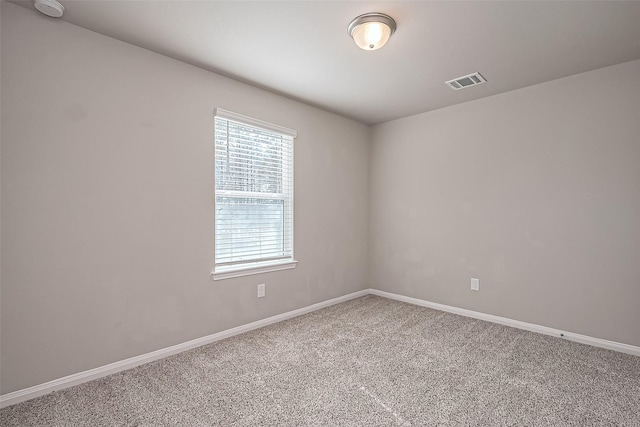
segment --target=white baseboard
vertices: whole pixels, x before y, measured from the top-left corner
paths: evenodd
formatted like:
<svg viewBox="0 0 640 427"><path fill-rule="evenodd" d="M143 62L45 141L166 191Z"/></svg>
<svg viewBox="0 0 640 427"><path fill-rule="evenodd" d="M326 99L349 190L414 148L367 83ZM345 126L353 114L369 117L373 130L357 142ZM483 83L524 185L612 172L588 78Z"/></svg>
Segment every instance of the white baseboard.
<svg viewBox="0 0 640 427"><path fill-rule="evenodd" d="M450 306L401 295L373 289L368 289L369 293L375 295L433 309L491 322L534 332L566 339L572 341L597 347L624 353L633 355L640 356L640 347L622 343L601 339L575 333L560 330L535 324L520 321L507 318Z"/></svg>
<svg viewBox="0 0 640 427"><path fill-rule="evenodd" d="M9 406L47 394L56 390L60 390L126 370L157 360L230 337L311 312L369 294L369 290L363 290L339 297L257 321L169 347L92 369L67 376L38 385L6 394L0 396L0 409Z"/></svg>
<svg viewBox="0 0 640 427"><path fill-rule="evenodd" d="M371 294L416 305L487 321L534 332L558 337L585 344L633 355L640 356L640 347L601 339L529 323L437 303L374 289L366 289L312 305L257 321L169 347L71 375L0 396L0 409L47 394L119 372L217 341L314 311L359 297Z"/></svg>

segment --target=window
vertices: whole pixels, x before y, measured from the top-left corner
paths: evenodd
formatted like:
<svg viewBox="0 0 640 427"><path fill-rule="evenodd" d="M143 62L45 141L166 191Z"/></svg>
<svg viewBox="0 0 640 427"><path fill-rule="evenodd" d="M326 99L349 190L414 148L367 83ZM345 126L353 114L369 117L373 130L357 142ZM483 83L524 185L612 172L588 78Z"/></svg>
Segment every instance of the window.
<svg viewBox="0 0 640 427"><path fill-rule="evenodd" d="M215 264L214 279L218 279L296 267L293 255L293 142L298 132L220 109L216 109L215 120Z"/></svg>

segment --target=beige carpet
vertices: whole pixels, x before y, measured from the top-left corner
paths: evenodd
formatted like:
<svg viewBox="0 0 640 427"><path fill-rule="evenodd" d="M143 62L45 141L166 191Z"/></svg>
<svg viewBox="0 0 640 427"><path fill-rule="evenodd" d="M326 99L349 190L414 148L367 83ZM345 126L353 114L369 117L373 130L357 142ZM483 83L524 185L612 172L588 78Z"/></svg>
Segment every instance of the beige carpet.
<svg viewBox="0 0 640 427"><path fill-rule="evenodd" d="M317 425L512 426L640 426L640 358L377 297L366 296L85 384L3 409L0 414L2 426L157 426L164 425L195 426Z"/></svg>

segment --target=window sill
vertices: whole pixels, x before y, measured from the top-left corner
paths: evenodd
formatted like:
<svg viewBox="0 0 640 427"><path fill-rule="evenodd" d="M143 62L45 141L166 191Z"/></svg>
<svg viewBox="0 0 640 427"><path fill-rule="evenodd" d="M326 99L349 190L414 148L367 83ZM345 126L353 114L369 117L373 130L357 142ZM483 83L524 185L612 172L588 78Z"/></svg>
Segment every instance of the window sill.
<svg viewBox="0 0 640 427"><path fill-rule="evenodd" d="M221 280L231 278L277 271L295 268L298 261L294 260L269 264L264 264L248 267L222 269L211 273L212 280Z"/></svg>

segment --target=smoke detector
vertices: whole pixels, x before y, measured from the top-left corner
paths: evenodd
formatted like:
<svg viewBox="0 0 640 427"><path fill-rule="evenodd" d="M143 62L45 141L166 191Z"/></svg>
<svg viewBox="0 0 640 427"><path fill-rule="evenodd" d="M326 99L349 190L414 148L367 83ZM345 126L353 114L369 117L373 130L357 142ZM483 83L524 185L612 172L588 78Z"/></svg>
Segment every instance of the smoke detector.
<svg viewBox="0 0 640 427"><path fill-rule="evenodd" d="M58 18L62 17L64 11L64 7L58 1L54 0L34 0L34 7L40 12L46 15L51 17Z"/></svg>
<svg viewBox="0 0 640 427"><path fill-rule="evenodd" d="M453 89L458 90L477 85L486 82L486 80L481 74L477 72L471 74L454 79L444 82Z"/></svg>

